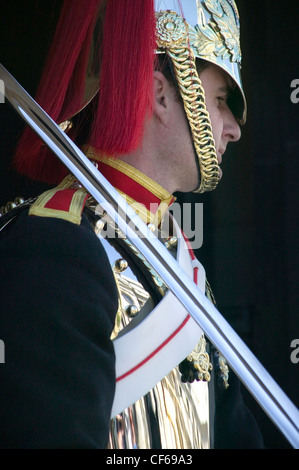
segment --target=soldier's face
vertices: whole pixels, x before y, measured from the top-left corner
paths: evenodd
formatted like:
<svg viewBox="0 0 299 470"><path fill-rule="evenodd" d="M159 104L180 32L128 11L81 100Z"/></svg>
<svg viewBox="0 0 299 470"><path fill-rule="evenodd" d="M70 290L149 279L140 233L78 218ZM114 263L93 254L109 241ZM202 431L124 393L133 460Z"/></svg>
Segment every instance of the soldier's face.
<svg viewBox="0 0 299 470"><path fill-rule="evenodd" d="M217 155L218 163L221 164L223 155L229 142L235 142L239 140L241 136L240 128L227 103L228 96L233 85L232 79L223 71L218 66L211 65L201 72L200 77L205 93L206 106L209 113L210 117Z"/></svg>
<svg viewBox="0 0 299 470"><path fill-rule="evenodd" d="M175 91L161 72L155 71L155 88L154 119L150 121L153 125L149 125L149 129L153 129L151 136L151 145L156 151L151 153L157 157L155 162L160 171L148 176L153 177L170 192L178 191L187 192L195 190L198 186L199 177L197 163L189 125L184 108ZM229 142L236 141L240 138L240 129L235 118L227 104L227 100L232 83L227 75L216 66L212 65L202 71L200 75L205 92L207 109L210 116L214 140L219 164ZM162 172L164 164L166 171ZM152 162L156 159L152 155Z"/></svg>

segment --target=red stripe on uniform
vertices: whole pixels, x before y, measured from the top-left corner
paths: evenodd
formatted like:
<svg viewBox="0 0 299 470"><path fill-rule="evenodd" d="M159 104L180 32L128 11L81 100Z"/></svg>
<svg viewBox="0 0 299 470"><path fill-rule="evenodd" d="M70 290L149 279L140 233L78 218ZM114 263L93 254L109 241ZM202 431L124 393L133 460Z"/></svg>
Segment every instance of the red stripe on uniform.
<svg viewBox="0 0 299 470"><path fill-rule="evenodd" d="M154 357L160 351L180 332L190 319L191 317L188 315L179 327L157 348L148 356L142 361L133 368L121 376L116 379L116 383L124 379L133 373Z"/></svg>

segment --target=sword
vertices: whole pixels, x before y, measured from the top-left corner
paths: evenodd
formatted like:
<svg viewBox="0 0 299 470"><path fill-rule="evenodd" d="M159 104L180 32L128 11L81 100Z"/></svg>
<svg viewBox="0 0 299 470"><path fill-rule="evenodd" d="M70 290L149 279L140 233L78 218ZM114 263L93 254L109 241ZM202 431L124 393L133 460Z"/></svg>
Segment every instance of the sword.
<svg viewBox="0 0 299 470"><path fill-rule="evenodd" d="M146 225L81 151L8 72L0 63L0 79L5 83L5 97L26 122L56 155L95 200L104 207L108 215L136 248L147 260L175 296L205 333L207 337L223 355L231 367L261 407L294 448L299 449L299 410L292 402L216 308L205 296Z"/></svg>

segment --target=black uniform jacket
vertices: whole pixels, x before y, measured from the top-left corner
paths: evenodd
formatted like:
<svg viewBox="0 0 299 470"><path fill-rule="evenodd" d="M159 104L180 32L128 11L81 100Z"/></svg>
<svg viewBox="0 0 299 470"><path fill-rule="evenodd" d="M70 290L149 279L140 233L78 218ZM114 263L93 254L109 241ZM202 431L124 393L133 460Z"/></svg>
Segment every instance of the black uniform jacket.
<svg viewBox="0 0 299 470"><path fill-rule="evenodd" d="M102 448L107 445L109 421L115 386L115 361L113 345L110 339L117 309L117 293L112 271L103 247L85 216L80 226L60 219L29 216L27 211L23 211L0 235L0 337L5 345L5 364L0 364L0 448L7 449L46 448Z"/></svg>

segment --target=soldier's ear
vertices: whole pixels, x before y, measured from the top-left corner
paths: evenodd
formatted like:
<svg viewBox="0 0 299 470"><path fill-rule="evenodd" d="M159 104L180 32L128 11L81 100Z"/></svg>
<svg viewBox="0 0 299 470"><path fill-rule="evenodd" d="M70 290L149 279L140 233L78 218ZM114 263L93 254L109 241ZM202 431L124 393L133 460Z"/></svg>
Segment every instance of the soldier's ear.
<svg viewBox="0 0 299 470"><path fill-rule="evenodd" d="M154 98L153 111L156 116L163 122L167 119L167 115L170 111L170 107L171 103L174 98L173 90L169 83L167 79L162 72L158 71L154 71Z"/></svg>

